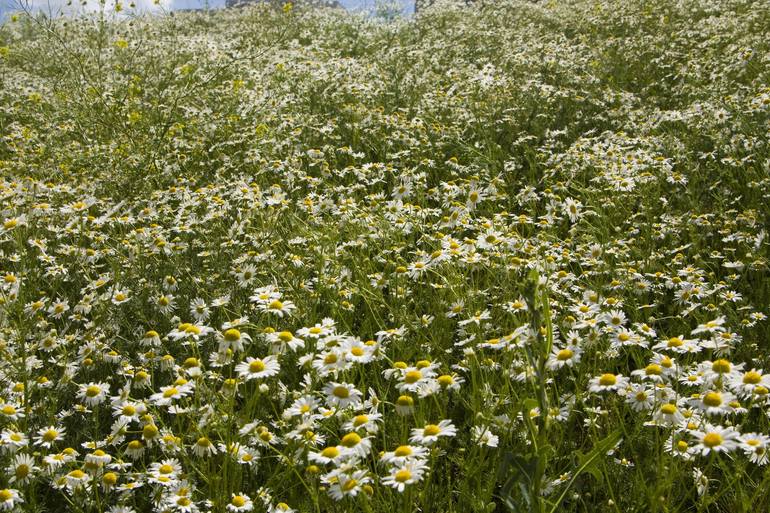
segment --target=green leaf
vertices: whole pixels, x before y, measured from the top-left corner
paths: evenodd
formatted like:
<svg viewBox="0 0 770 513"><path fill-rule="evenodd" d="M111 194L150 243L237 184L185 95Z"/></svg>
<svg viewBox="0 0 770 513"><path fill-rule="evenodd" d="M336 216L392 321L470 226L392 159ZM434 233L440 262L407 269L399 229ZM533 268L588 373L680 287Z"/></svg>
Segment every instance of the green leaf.
<svg viewBox="0 0 770 513"><path fill-rule="evenodd" d="M504 480L500 492L500 497L502 501L510 511L519 511L523 509L527 509L531 504L532 498L529 491L537 468L537 456L531 456L527 457L519 455L515 455L509 451L503 455L499 471L499 480ZM519 494L524 499L526 506L515 504L513 492L514 488L518 488Z"/></svg>
<svg viewBox="0 0 770 513"><path fill-rule="evenodd" d="M578 467L574 472L569 482L549 512L554 513L557 509L579 475L585 472L589 472L596 478L600 480L602 475L599 466L602 457L619 443L622 433L620 429L614 431L606 437L595 444L591 451L586 454L577 451L578 457Z"/></svg>

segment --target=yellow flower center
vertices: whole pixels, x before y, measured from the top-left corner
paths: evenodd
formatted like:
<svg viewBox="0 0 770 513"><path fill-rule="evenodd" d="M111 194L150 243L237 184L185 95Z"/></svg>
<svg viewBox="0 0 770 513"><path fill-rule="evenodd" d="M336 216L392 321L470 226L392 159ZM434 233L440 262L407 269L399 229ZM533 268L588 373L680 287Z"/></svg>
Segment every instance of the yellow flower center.
<svg viewBox="0 0 770 513"><path fill-rule="evenodd" d="M413 451L410 446L402 446L404 445L397 447L394 453L396 457L406 457L412 455Z"/></svg>
<svg viewBox="0 0 770 513"><path fill-rule="evenodd" d="M223 333L223 335L224 339L228 342L235 342L241 339L241 333L236 329L232 328L227 330Z"/></svg>
<svg viewBox="0 0 770 513"><path fill-rule="evenodd" d="M713 362L712 367L712 371L722 374L725 373L729 373L731 369L731 365L730 362L724 359L720 359Z"/></svg>
<svg viewBox="0 0 770 513"><path fill-rule="evenodd" d="M574 354L573 350L567 349L563 349L558 352L556 356L557 360L562 361L566 361L572 358Z"/></svg>
<svg viewBox="0 0 770 513"><path fill-rule="evenodd" d="M434 436L438 435L441 431L441 429L438 425L432 424L426 425L423 432L424 436Z"/></svg>
<svg viewBox="0 0 770 513"><path fill-rule="evenodd" d="M342 386L338 386L333 389L333 395L338 398L345 399L349 397L350 396L350 392L347 387Z"/></svg>
<svg viewBox="0 0 770 513"><path fill-rule="evenodd" d="M397 472L396 473L394 477L396 482L403 483L411 479L412 475L412 473L407 469L402 469Z"/></svg>
<svg viewBox="0 0 770 513"><path fill-rule="evenodd" d="M188 324L184 330L186 333L191 334L197 335L201 333L201 328L192 324Z"/></svg>
<svg viewBox="0 0 770 513"><path fill-rule="evenodd" d="M646 376L647 375L655 375L657 376L662 374L662 369L660 365L656 364L649 364L645 369Z"/></svg>
<svg viewBox="0 0 770 513"><path fill-rule="evenodd" d="M404 377L404 381L408 384L412 384L418 381L422 378L422 373L418 370L414 370L407 372Z"/></svg>
<svg viewBox="0 0 770 513"><path fill-rule="evenodd" d="M617 378L614 374L608 373L604 373L606 374L602 374L599 380L599 385L607 387L612 386L617 383Z"/></svg>
<svg viewBox="0 0 770 513"><path fill-rule="evenodd" d="M721 394L717 392L708 392L703 398L703 403L708 406L713 407L717 407L721 405L722 401Z"/></svg>
<svg viewBox="0 0 770 513"><path fill-rule="evenodd" d="M664 404L661 408L661 412L666 415L673 415L677 410L676 406L672 404L668 403L669 404Z"/></svg>
<svg viewBox="0 0 770 513"><path fill-rule="evenodd" d="M357 433L347 433L341 440L341 445L346 446L344 447L350 448L354 447L360 443L362 439Z"/></svg>
<svg viewBox="0 0 770 513"><path fill-rule="evenodd" d="M263 372L266 368L266 367L265 363L261 360L258 359L253 361L249 364L249 371L252 373L256 373Z"/></svg>
<svg viewBox="0 0 770 513"><path fill-rule="evenodd" d="M748 372L744 376L742 380L744 384L749 384L754 385L760 383L762 378L761 374L753 370Z"/></svg>
<svg viewBox="0 0 770 513"><path fill-rule="evenodd" d="M707 447L712 448L720 445L723 441L722 436L718 433L714 432L710 432L705 435L703 439L703 444Z"/></svg>
<svg viewBox="0 0 770 513"><path fill-rule="evenodd" d="M21 464L16 467L15 471L15 475L17 479L22 479L26 478L29 474L30 470L28 465L24 464Z"/></svg>
<svg viewBox="0 0 770 513"><path fill-rule="evenodd" d="M415 403L412 397L404 395L397 397L397 399L396 404L400 406L411 406Z"/></svg>
<svg viewBox="0 0 770 513"><path fill-rule="evenodd" d="M332 447L326 447L326 448L322 450L321 455L326 458L332 459L337 457L340 453L337 447L330 446Z"/></svg>
<svg viewBox="0 0 770 513"><path fill-rule="evenodd" d="M244 506L246 504L246 500L243 496L239 495L236 495L232 498L231 503L232 505L239 508Z"/></svg>

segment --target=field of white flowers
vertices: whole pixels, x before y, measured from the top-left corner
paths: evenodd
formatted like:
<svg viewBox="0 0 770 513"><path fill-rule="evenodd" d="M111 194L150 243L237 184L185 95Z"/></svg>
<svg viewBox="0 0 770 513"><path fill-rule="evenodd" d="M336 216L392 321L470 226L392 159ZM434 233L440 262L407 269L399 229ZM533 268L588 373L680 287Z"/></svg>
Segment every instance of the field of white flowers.
<svg viewBox="0 0 770 513"><path fill-rule="evenodd" d="M49 20L15 15L0 32L0 509L33 512L394 512L762 512L770 505L770 279L767 231L770 221L770 5L753 0L573 0L537 2L507 0L468 7L441 2L412 19L387 21L326 9L254 7L207 13Z"/></svg>

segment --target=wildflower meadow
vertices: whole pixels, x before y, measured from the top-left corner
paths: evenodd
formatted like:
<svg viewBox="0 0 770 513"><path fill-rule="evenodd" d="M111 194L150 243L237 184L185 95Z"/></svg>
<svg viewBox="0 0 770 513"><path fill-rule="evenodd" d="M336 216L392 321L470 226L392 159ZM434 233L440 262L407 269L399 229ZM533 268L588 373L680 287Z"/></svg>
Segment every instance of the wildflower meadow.
<svg viewBox="0 0 770 513"><path fill-rule="evenodd" d="M363 15L331 7L274 2L213 11L134 14L130 3L108 2L89 16L53 17L17 11L0 28L0 511L102 513L337 513L767 512L770 507L770 280L767 232L770 220L770 6L765 0L513 0L465 2L437 1L411 16Z"/></svg>

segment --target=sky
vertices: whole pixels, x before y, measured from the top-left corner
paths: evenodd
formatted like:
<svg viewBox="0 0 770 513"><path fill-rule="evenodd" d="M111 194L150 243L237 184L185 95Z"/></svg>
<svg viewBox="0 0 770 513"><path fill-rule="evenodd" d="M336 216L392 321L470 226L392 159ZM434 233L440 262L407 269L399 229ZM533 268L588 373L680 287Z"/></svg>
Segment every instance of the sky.
<svg viewBox="0 0 770 513"><path fill-rule="evenodd" d="M66 7L66 0L0 0L0 21L9 13L19 10L19 2L22 2L32 10L41 10L46 13L61 14L71 12L76 8ZM209 8L223 7L226 0L160 0L162 5L169 9L185 9L204 8L207 1ZM375 0L338 0L345 8L353 10L372 10L375 4ZM153 0L134 0L138 11L160 11L159 7L153 4ZM398 0L404 7L404 13L412 12L414 0ZM99 4L97 0L88 0L87 10L95 10ZM108 5L114 5L114 0L107 0ZM80 0L73 0L73 4L79 5ZM124 5L132 0L121 0Z"/></svg>

